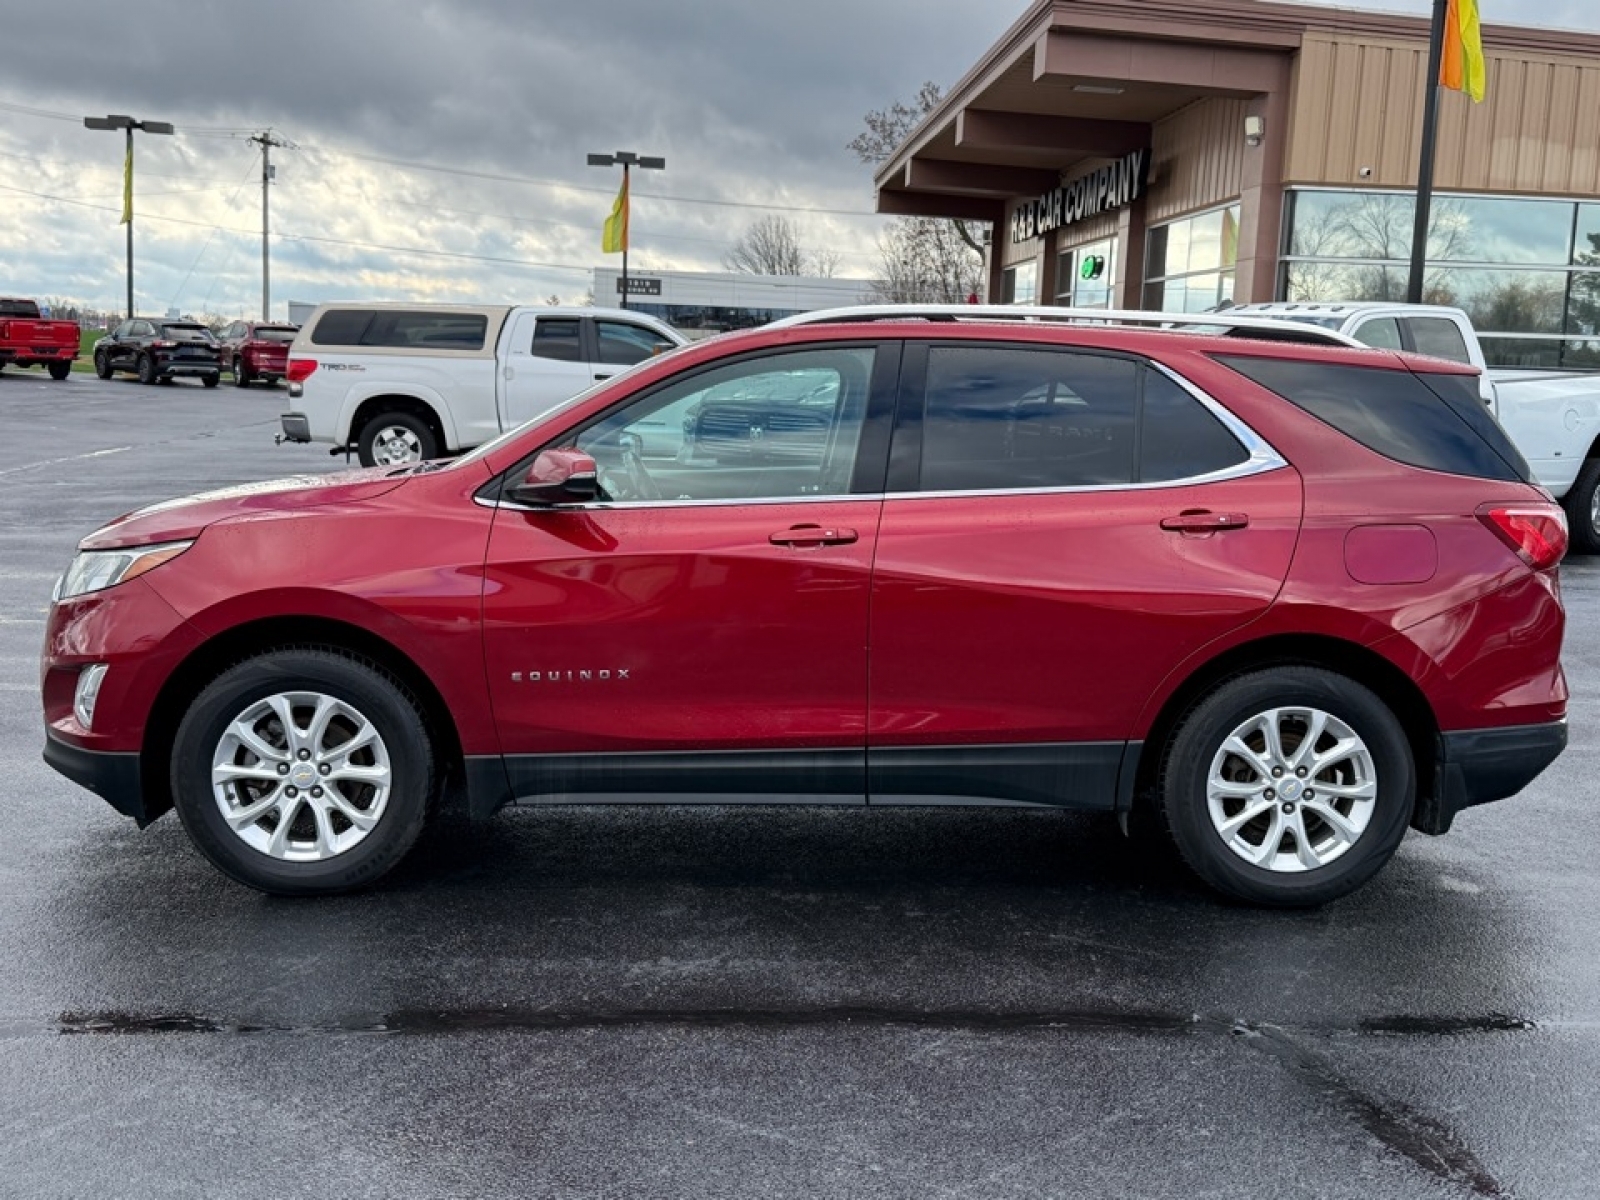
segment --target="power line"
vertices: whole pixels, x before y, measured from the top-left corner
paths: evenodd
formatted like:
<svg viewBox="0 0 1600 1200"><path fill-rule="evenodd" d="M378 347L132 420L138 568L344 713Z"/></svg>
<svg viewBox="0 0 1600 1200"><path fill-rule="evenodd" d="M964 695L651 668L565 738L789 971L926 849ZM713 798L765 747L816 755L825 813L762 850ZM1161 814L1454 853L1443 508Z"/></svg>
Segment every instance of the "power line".
<svg viewBox="0 0 1600 1200"><path fill-rule="evenodd" d="M320 153L411 169L527 186L545 187L608 196L615 195L615 189L580 185L557 180L525 176L517 176L365 154L352 151L314 147ZM867 211L689 197L634 190L632 196L668 202L730 208L803 213L859 218L881 219L881 214Z"/></svg>

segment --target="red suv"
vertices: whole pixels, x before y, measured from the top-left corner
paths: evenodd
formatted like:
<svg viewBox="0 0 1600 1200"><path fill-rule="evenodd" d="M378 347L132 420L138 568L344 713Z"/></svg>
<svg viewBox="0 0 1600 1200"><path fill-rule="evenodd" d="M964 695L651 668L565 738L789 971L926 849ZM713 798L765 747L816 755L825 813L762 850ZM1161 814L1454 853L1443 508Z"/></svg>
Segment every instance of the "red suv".
<svg viewBox="0 0 1600 1200"><path fill-rule="evenodd" d="M765 328L699 343L649 361L460 459L228 489L131 513L88 537L57 588L42 664L47 760L144 826L174 805L197 847L232 878L273 893L327 893L372 883L402 859L451 778L476 816L517 804L611 800L1061 806L1123 814L1150 803L1191 868L1222 892L1267 905L1318 904L1349 892L1380 870L1409 827L1438 835L1462 808L1516 794L1566 745L1559 564L1567 539L1562 515L1480 402L1470 370L1404 354L1136 328L900 319ZM715 427L719 454L684 453L685 430Z"/></svg>
<svg viewBox="0 0 1600 1200"><path fill-rule="evenodd" d="M223 364L231 370L236 387L248 387L252 382L261 381L270 385L285 376L289 347L299 329L299 325L238 321L226 327L218 336Z"/></svg>

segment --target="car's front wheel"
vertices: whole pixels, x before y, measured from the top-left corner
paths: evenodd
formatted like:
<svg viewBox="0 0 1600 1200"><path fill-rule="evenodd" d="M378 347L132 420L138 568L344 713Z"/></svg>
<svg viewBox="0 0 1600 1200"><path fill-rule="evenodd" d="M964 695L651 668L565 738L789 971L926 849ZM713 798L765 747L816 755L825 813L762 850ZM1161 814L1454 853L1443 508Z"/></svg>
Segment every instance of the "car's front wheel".
<svg viewBox="0 0 1600 1200"><path fill-rule="evenodd" d="M328 648L299 647L269 652L234 666L209 684L192 703L177 730L170 777L176 809L195 845L222 871L248 886L279 895L331 894L370 885L395 866L411 848L421 830L435 785L435 757L420 706L399 681L374 663Z"/></svg>
<svg viewBox="0 0 1600 1200"><path fill-rule="evenodd" d="M1219 685L1187 712L1166 745L1158 791L1165 823L1182 857L1202 879L1231 896L1269 906L1311 906L1343 897L1373 876L1392 857L1411 819L1415 793L1415 766L1405 731L1387 705L1367 687L1334 672L1306 666L1285 666L1238 676Z"/></svg>
<svg viewBox="0 0 1600 1200"><path fill-rule="evenodd" d="M439 451L436 437L423 420L407 412L388 412L373 418L363 427L358 443L360 461L365 466L402 466L437 457Z"/></svg>
<svg viewBox="0 0 1600 1200"><path fill-rule="evenodd" d="M94 355L94 367L96 375L103 380L107 380L112 377L113 371L108 354L102 350L97 350Z"/></svg>
<svg viewBox="0 0 1600 1200"><path fill-rule="evenodd" d="M242 357L235 355L232 364L232 373L235 386L243 388L249 386L252 381L253 377Z"/></svg>

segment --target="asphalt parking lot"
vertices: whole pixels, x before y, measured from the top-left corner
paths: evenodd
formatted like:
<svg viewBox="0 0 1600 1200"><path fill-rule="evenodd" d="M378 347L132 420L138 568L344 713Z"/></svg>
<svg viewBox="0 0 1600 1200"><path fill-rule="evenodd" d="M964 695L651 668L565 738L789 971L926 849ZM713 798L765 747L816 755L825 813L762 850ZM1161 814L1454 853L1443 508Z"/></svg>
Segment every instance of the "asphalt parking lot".
<svg viewBox="0 0 1600 1200"><path fill-rule="evenodd" d="M1097 817L1008 810L561 809L508 813L477 829L448 828L375 892L332 900L276 901L232 885L200 859L170 816L143 833L42 763L36 662L50 588L80 536L122 511L184 492L342 465L322 448L272 445L283 390L142 386L9 372L0 377L0 1139L0 1197L1029 1197L1588 1197L1600 1172L1600 875L1599 871L1600 560L1564 567L1573 737L1569 751L1520 798L1466 813L1445 839L1409 835L1392 866L1357 896L1315 913L1264 913L1221 902Z"/></svg>

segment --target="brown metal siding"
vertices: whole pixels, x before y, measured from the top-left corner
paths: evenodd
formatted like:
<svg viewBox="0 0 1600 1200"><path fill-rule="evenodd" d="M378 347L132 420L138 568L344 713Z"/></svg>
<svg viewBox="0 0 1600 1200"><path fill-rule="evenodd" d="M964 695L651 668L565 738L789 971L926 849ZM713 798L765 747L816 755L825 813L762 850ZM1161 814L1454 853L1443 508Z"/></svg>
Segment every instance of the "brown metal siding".
<svg viewBox="0 0 1600 1200"><path fill-rule="evenodd" d="M1485 101L1476 105L1453 91L1441 94L1434 185L1451 190L1582 195L1600 192L1600 62L1519 51L1503 55L1486 46L1488 81ZM1427 49L1423 43L1353 40L1308 33L1299 56L1286 179L1290 183L1392 187L1415 186Z"/></svg>
<svg viewBox="0 0 1600 1200"><path fill-rule="evenodd" d="M1195 103L1153 126L1151 181L1145 216L1147 225L1159 224L1185 214L1215 207L1239 197L1245 148L1243 126L1247 103L1244 99L1216 98Z"/></svg>

